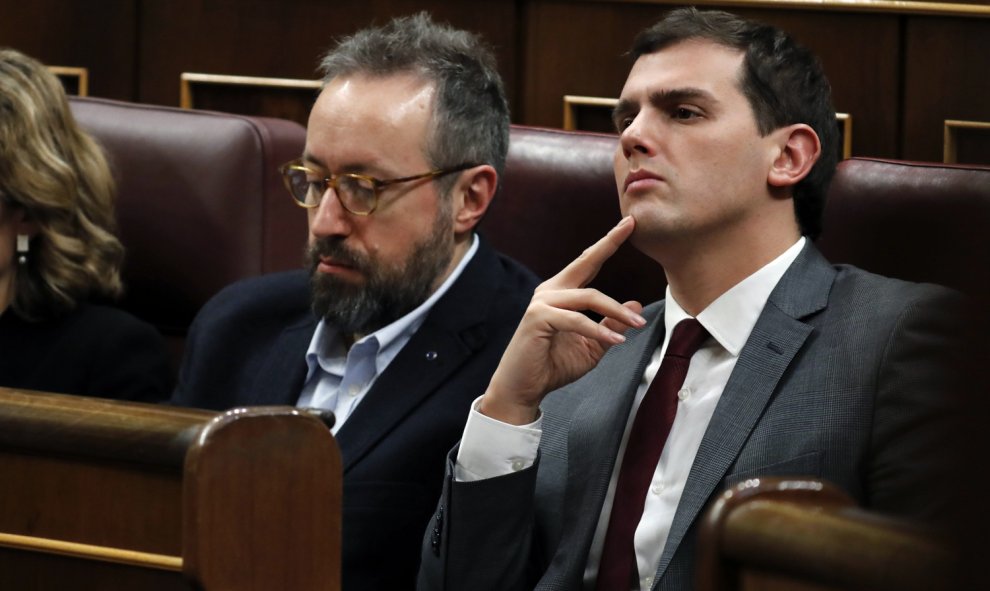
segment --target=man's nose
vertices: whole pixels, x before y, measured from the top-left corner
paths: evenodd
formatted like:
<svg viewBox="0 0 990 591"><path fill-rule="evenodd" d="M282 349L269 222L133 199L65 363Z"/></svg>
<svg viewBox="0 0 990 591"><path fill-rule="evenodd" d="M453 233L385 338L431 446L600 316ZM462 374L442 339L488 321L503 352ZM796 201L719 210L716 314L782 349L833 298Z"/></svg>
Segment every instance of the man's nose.
<svg viewBox="0 0 990 591"><path fill-rule="evenodd" d="M334 188L328 186L323 194L319 206L310 210L310 230L313 235L318 237L337 236L347 236L351 230L351 220L350 215L343 207Z"/></svg>
<svg viewBox="0 0 990 591"><path fill-rule="evenodd" d="M650 146L649 139L644 133L644 118L640 112L620 134L620 145L624 156L627 160L635 153L639 153L647 155L652 155L652 149Z"/></svg>

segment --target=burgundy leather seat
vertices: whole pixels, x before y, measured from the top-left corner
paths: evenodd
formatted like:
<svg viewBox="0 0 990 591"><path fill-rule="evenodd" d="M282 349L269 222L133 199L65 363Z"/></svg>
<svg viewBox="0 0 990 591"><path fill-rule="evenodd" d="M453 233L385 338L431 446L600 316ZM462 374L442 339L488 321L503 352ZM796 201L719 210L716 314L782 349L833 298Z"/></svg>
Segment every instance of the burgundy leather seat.
<svg viewBox="0 0 990 591"><path fill-rule="evenodd" d="M279 164L301 155L305 141L305 128L289 121L94 99L72 97L70 106L79 123L106 148L118 185L117 211L121 238L127 253L124 276L127 292L121 305L161 329L178 355L187 329L197 310L222 287L243 277L301 266L307 231L305 211L290 203L276 169Z"/></svg>
<svg viewBox="0 0 990 591"><path fill-rule="evenodd" d="M841 162L830 189L819 248L834 263L849 263L874 272L903 279L939 283L990 301L990 167L854 158ZM540 277L550 277L606 232L620 217L611 163L618 138L612 135L512 126L509 157L502 190L481 227L497 247L532 268ZM636 299L646 303L662 297L665 283L660 267L627 244L605 266L593 285L619 300Z"/></svg>
<svg viewBox="0 0 990 591"><path fill-rule="evenodd" d="M178 355L189 323L202 304L223 286L247 276L299 267L307 233L305 212L291 203L281 183L276 166L302 154L306 131L296 123L281 120L82 98L70 99L75 117L107 148L118 182L118 217L128 257L124 275L129 290L122 305L155 325L170 338ZM941 283L990 300L990 168L913 163L855 158L841 163L829 194L821 249L833 262L848 262L878 273L913 280ZM620 218L612 165L617 139L614 135L512 126L510 149L501 189L480 228L495 246L548 279L610 229ZM665 282L661 267L625 244L591 285L621 301L632 299L647 303L663 297Z"/></svg>
<svg viewBox="0 0 990 591"><path fill-rule="evenodd" d="M860 158L853 158L840 163L829 192L824 221L824 230L818 245L832 262L852 264L877 273L909 280L942 284L990 302L990 167L953 165Z"/></svg>

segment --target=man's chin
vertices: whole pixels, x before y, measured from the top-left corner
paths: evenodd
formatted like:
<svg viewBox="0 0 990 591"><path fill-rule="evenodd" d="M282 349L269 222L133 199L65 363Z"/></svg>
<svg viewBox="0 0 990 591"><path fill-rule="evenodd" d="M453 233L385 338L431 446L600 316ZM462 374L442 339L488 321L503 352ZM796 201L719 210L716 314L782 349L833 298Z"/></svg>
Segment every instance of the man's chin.
<svg viewBox="0 0 990 591"><path fill-rule="evenodd" d="M331 284L323 283L314 283L311 293L311 307L317 317L328 322L346 332L353 332L362 330L367 327L372 318L380 314L379 306L375 305L363 291L352 286L343 286L338 283Z"/></svg>

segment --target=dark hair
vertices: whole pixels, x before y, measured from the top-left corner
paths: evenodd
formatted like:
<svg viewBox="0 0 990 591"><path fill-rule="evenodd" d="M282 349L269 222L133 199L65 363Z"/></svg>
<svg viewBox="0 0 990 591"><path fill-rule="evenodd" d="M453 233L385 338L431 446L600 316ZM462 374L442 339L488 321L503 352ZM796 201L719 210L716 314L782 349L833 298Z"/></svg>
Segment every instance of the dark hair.
<svg viewBox="0 0 990 591"><path fill-rule="evenodd" d="M324 84L339 76L358 74L385 76L409 72L419 75L436 86L436 94L431 131L426 141L426 157L435 168L443 168L467 162L491 164L500 176L504 168L509 138L509 111L501 79L497 71L494 55L478 36L443 24L434 23L426 12L421 12L412 16L397 18L382 27L366 29L342 40L323 59L321 65ZM453 185L454 176L439 180L444 193Z"/></svg>
<svg viewBox="0 0 990 591"><path fill-rule="evenodd" d="M720 11L699 11L693 7L673 10L660 22L639 34L635 39L631 53L634 59L653 53L685 40L701 38L745 53L744 66L739 87L750 103L760 133L764 135L787 125L803 123L813 128L821 142L821 154L808 175L793 188L793 197L796 217L802 233L812 239L820 235L826 192L838 160L838 132L830 86L819 61L810 51L796 43L789 35L774 27L746 20L729 13Z"/></svg>

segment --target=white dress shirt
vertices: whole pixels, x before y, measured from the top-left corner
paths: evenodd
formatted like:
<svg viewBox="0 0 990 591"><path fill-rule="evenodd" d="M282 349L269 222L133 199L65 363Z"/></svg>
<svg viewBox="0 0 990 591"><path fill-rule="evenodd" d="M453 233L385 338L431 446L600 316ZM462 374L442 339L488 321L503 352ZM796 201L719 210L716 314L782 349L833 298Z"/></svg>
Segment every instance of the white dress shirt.
<svg viewBox="0 0 990 591"><path fill-rule="evenodd" d="M301 407L327 409L334 413L335 421L331 432L336 434L375 382L423 323L432 307L450 288L459 277L478 249L479 239L475 234L471 247L450 275L433 294L419 306L404 316L355 342L348 351L339 330L322 320L318 323L306 354L308 371L302 392L296 406Z"/></svg>
<svg viewBox="0 0 990 591"><path fill-rule="evenodd" d="M664 548L672 521L694 459L718 401L739 356L773 289L803 248L806 239L802 237L781 255L724 293L697 316L697 320L707 329L711 336L693 356L681 390L675 419L655 472L645 503L643 515L634 537L641 588L650 589ZM460 481L471 481L503 475L529 467L535 460L541 435L541 418L529 425L515 426L499 422L478 412L476 401L465 428L455 468L455 478ZM661 346L654 352L635 395L633 410L628 418L618 457L622 457L636 412L659 367L673 329L679 321L690 317L672 297L668 287L664 312L665 335ZM589 554L585 574L585 587L593 588L609 519L614 492L621 462L616 461Z"/></svg>

